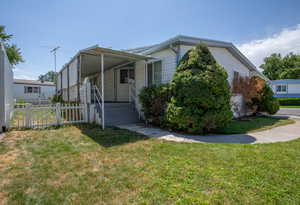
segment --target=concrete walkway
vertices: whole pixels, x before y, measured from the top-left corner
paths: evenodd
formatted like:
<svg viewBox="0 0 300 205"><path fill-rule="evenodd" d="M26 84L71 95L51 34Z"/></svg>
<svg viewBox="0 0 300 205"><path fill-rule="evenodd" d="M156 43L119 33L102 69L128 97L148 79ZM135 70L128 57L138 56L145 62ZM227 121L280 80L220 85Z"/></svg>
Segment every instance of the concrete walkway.
<svg viewBox="0 0 300 205"><path fill-rule="evenodd" d="M280 109L277 114L280 115L289 115L300 116L300 108L280 108Z"/></svg>
<svg viewBox="0 0 300 205"><path fill-rule="evenodd" d="M225 135L210 135L202 136L196 135L180 134L160 129L161 128L146 127L142 124L134 124L118 126L121 128L126 129L140 133L145 135L151 137L162 139L170 141L180 142L201 143L226 143L249 144L272 143L278 142L282 142L294 140L300 137L300 119L295 119L296 123L284 126L277 127L269 130L259 132L243 134Z"/></svg>

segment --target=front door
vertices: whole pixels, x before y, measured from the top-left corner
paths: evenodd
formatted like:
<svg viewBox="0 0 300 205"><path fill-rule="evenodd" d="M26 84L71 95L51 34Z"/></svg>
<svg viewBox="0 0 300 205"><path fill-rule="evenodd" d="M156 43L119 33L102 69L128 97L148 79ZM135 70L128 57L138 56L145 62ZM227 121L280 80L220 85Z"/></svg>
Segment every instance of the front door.
<svg viewBox="0 0 300 205"><path fill-rule="evenodd" d="M124 67L117 71L117 84L116 82L117 88L116 90L117 94L117 101L122 102L128 102L129 100L129 79L134 79L134 69L131 67Z"/></svg>

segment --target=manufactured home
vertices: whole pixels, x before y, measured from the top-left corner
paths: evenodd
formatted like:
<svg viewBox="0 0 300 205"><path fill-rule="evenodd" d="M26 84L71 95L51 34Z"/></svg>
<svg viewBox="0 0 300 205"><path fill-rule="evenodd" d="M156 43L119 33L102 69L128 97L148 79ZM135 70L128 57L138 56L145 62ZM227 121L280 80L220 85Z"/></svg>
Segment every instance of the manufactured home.
<svg viewBox="0 0 300 205"><path fill-rule="evenodd" d="M49 103L51 98L55 95L55 91L56 87L55 88L55 83L51 82L43 81L32 80L18 79L14 79L13 90L13 94L14 98L17 102L20 101L28 103L40 104L41 103Z"/></svg>
<svg viewBox="0 0 300 205"><path fill-rule="evenodd" d="M282 98L287 98L300 97L300 79L285 79L281 80L273 80L272 83L272 88L275 95L275 97Z"/></svg>
<svg viewBox="0 0 300 205"><path fill-rule="evenodd" d="M99 104L100 113L103 118L105 113L106 124L113 124L128 123L133 121L137 121L137 117L142 115L138 97L139 92L143 87L155 84L161 84L166 83L172 80L173 75L180 60L186 52L197 44L202 43L206 44L218 63L224 67L228 73L228 80L231 84L235 75L246 76L250 77L255 75L265 78L247 58L231 43L179 35L175 37L158 44L126 50L115 50L101 47L97 45L81 50L66 64L63 67L59 73L57 84L57 93L62 96L64 101L82 101L84 97L81 93L83 84L88 81L91 85L92 95L92 99L91 103ZM238 98L240 102L243 99Z"/></svg>

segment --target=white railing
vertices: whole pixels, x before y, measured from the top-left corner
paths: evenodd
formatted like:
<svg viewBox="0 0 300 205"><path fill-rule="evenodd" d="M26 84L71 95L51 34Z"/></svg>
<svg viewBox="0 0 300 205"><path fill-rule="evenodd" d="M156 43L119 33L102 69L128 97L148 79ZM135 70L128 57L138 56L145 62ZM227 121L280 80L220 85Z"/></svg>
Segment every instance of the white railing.
<svg viewBox="0 0 300 205"><path fill-rule="evenodd" d="M137 109L136 100L136 91L135 80L131 79L129 79L129 102L133 105L133 109L138 113L139 117L140 120L141 118L141 114L139 110Z"/></svg>
<svg viewBox="0 0 300 205"><path fill-rule="evenodd" d="M45 127L59 125L78 123L83 123L88 122L88 113L86 104L58 104L52 105L41 105L37 106L29 104L21 105L16 105L12 112L12 118L9 124L9 128L24 128Z"/></svg>
<svg viewBox="0 0 300 205"><path fill-rule="evenodd" d="M96 119L99 118L99 120L101 124L103 129L104 129L105 124L104 117L104 99L103 99L104 97L96 85L95 87L94 85L93 89L95 108L95 114L97 114Z"/></svg>

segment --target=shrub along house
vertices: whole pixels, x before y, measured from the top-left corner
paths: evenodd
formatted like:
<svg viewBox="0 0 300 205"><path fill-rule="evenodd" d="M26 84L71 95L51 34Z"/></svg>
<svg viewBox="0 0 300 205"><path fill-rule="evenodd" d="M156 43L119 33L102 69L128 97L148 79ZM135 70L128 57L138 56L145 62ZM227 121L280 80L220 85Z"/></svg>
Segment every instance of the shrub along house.
<svg viewBox="0 0 300 205"><path fill-rule="evenodd" d="M134 122L138 121L141 107L139 102L138 95L142 88L154 84L162 84L167 83L172 80L173 75L180 60L185 53L199 43L207 45L210 51L218 63L225 68L228 74L228 80L231 85L235 75L246 77L258 76L265 78L256 68L232 43L185 36L180 35L161 43L153 45L120 51L96 46L81 50L66 64L63 67L59 73L57 84L57 91L64 101L82 101L84 97L81 91L85 82L89 81L92 88L92 98L91 103L95 103L99 114L103 124L113 125ZM241 103L241 98L237 98Z"/></svg>

